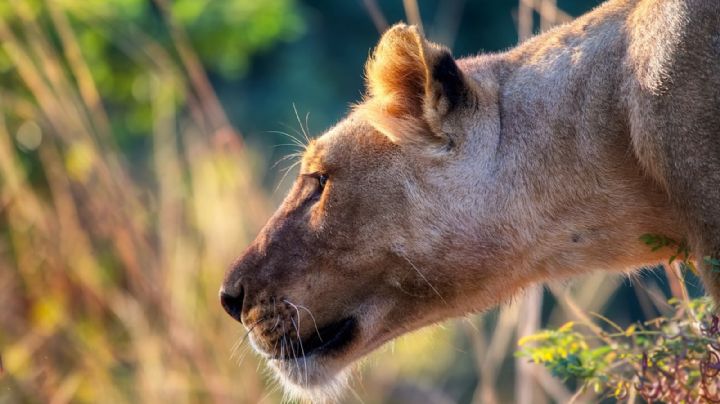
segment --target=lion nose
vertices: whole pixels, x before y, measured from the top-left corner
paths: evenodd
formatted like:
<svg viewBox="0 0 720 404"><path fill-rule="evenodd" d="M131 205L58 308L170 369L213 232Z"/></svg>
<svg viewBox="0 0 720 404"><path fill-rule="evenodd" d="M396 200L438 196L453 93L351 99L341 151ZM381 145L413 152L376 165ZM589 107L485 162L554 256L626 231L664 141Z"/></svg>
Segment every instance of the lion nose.
<svg viewBox="0 0 720 404"><path fill-rule="evenodd" d="M244 295L244 290L242 286L240 286L238 294L234 295L229 293L222 289L220 293L220 298L221 304L225 311L233 318L242 324L242 315Z"/></svg>

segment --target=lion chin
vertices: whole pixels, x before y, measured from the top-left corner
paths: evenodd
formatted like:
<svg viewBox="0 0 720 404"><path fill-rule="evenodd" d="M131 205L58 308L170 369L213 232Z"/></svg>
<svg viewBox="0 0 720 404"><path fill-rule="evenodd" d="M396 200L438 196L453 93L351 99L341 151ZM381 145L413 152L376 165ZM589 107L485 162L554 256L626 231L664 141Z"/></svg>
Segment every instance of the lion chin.
<svg viewBox="0 0 720 404"><path fill-rule="evenodd" d="M356 367L353 358L355 352L362 343L357 326L357 321L352 317L320 328L314 333L293 345L286 336L280 340L279 351L266 349L263 339L252 333L249 340L252 347L259 355L265 359L272 376L283 390L283 400L318 403L339 402L348 388L351 374Z"/></svg>
<svg viewBox="0 0 720 404"><path fill-rule="evenodd" d="M324 364L322 358L310 357L306 358L300 357L296 359L272 359L267 362L273 373L274 377L282 387L284 392L283 401L294 400L303 402L324 403L339 402L349 385L351 371L347 369L338 370Z"/></svg>

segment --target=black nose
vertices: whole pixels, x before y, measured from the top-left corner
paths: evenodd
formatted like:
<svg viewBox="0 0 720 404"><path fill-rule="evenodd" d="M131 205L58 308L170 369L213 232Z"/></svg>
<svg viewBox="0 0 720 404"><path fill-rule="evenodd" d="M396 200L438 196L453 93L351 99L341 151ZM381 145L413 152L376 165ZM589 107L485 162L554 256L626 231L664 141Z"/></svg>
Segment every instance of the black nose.
<svg viewBox="0 0 720 404"><path fill-rule="evenodd" d="M221 290L220 297L221 305L228 314L237 321L242 323L241 317L243 305L244 295L244 291L242 287L240 287L238 296L234 296Z"/></svg>

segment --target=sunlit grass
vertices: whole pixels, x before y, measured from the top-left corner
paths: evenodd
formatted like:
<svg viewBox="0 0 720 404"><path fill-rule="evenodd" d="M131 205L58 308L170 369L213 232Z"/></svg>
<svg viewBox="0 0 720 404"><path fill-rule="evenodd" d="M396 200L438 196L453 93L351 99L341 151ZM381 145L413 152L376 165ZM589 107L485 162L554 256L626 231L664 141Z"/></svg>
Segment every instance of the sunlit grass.
<svg viewBox="0 0 720 404"><path fill-rule="evenodd" d="M263 376L255 371L254 357L241 367L230 359L230 349L243 332L228 322L216 301L223 270L270 213L264 190L258 186L248 166L248 155L216 102L201 88L203 71L195 83L182 72L198 60L189 46L179 41L173 44L185 52L183 61L168 56L174 51L151 41L133 41L134 52L157 57L152 63L132 60L149 77L147 90L152 121L152 165L139 176L115 145L110 123L114 115L102 106L102 96L82 54L63 3L49 4L43 10L29 10L23 2L11 2L0 22L2 50L19 85L7 91L0 100L0 165L2 222L1 261L2 304L0 346L5 371L0 382L1 400L51 402L123 402L132 401L155 402L166 399L258 402L265 394ZM40 28L40 18L53 29L52 33Z"/></svg>

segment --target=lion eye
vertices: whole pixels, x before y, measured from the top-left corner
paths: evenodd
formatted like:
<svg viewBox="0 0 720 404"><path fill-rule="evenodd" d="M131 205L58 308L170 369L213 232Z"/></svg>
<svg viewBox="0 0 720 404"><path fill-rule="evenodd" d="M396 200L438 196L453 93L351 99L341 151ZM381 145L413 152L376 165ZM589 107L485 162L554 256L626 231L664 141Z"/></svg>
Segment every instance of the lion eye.
<svg viewBox="0 0 720 404"><path fill-rule="evenodd" d="M318 183L321 191L323 190L328 180L328 176L326 174L322 174L318 176Z"/></svg>

